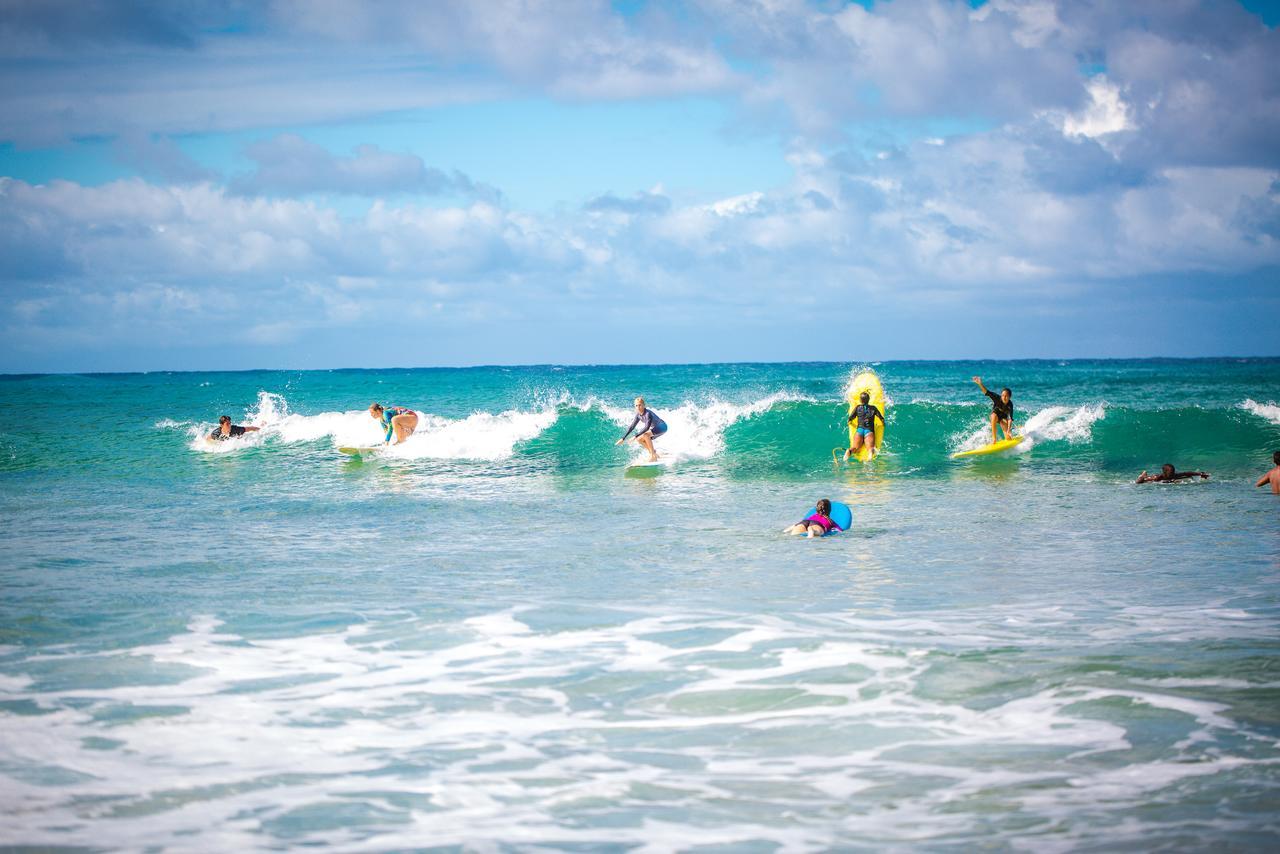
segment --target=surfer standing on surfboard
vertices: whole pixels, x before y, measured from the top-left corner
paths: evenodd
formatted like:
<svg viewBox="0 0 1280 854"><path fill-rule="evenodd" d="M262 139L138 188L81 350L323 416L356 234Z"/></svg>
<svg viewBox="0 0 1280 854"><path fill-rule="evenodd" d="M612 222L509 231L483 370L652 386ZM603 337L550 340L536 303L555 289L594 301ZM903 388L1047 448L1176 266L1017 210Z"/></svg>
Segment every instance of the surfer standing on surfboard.
<svg viewBox="0 0 1280 854"><path fill-rule="evenodd" d="M646 408L646 403L642 397L637 397L634 401L636 414L626 432L615 444L622 445L631 433L639 427L635 440L649 452L649 462L654 462L659 458L653 446L653 440L664 434L667 430L667 425L656 413Z"/></svg>
<svg viewBox="0 0 1280 854"><path fill-rule="evenodd" d="M987 389L978 375L971 378L992 402L992 411L990 419L993 445L998 441L997 424L1003 431L1006 439L1013 439L1013 407L1011 390L1007 387L1003 388L999 395Z"/></svg>

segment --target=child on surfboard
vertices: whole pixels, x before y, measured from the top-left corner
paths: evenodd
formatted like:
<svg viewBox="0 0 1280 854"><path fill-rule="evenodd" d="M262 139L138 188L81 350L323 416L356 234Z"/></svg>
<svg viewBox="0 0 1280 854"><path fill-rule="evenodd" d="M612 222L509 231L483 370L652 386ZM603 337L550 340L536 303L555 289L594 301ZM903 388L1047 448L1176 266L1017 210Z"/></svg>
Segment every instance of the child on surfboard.
<svg viewBox="0 0 1280 854"><path fill-rule="evenodd" d="M634 401L636 414L626 432L615 444L622 445L634 430L638 430L634 439L649 453L649 462L657 462L658 456L653 445L653 440L663 435L668 429L666 423L654 412L647 408L644 397L637 397Z"/></svg>
<svg viewBox="0 0 1280 854"><path fill-rule="evenodd" d="M987 389L979 375L971 378L992 402L992 410L990 421L993 445L999 441L997 430L997 425L1003 430L1006 440L1013 438L1013 407L1011 390L1007 387L1003 388L999 395Z"/></svg>
<svg viewBox="0 0 1280 854"><path fill-rule="evenodd" d="M823 498L816 503L815 511L804 519L785 529L784 533L795 535L805 535L811 538L825 536L833 531L843 531L839 524L831 519L832 505L830 500Z"/></svg>
<svg viewBox="0 0 1280 854"><path fill-rule="evenodd" d="M851 411L847 419L850 424L857 422L857 428L852 440L852 446L845 451L844 460L848 460L854 455L866 444L873 455L875 450L875 436L874 429L875 419L879 418L883 426L885 418L878 408L870 403L870 394L865 391L859 395L860 404Z"/></svg>

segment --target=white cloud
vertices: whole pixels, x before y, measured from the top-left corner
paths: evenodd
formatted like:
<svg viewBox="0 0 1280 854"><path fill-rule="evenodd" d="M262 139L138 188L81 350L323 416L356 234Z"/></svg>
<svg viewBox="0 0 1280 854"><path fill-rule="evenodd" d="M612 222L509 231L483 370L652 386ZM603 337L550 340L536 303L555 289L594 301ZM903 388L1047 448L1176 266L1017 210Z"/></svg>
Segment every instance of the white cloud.
<svg viewBox="0 0 1280 854"><path fill-rule="evenodd" d="M1088 91L1091 103L1082 111L1064 116L1061 123L1062 129L1067 135L1095 138L1133 129L1134 125L1130 116L1130 109L1123 99L1119 87L1107 80L1104 75L1098 75L1089 82Z"/></svg>

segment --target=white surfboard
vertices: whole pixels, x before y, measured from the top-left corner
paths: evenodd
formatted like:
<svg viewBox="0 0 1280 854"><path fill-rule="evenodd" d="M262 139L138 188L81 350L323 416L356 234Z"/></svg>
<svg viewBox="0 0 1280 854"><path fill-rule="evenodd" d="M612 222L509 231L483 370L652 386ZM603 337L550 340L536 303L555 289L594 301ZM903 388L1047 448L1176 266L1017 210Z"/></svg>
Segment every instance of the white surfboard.
<svg viewBox="0 0 1280 854"><path fill-rule="evenodd" d="M365 455L371 455L382 449L381 446L377 447L356 447L345 446L337 448L339 452L345 455L357 457Z"/></svg>

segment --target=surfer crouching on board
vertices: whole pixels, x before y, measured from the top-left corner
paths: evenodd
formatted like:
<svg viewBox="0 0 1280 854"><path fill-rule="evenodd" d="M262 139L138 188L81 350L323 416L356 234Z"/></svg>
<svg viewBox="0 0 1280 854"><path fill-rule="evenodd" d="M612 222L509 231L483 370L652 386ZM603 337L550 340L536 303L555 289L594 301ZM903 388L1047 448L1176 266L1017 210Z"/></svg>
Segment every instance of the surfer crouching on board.
<svg viewBox="0 0 1280 854"><path fill-rule="evenodd" d="M1172 464L1167 463L1162 466L1161 473L1156 475L1149 475L1145 470L1140 474L1135 483L1139 484L1155 482L1169 482L1196 477L1207 479L1210 475L1201 471L1177 472Z"/></svg>
<svg viewBox="0 0 1280 854"><path fill-rule="evenodd" d="M993 445L998 441L997 424L1003 431L1006 439L1013 439L1013 407L1011 390L1007 387L1003 388L999 395L987 389L980 376L974 376L972 379L992 402L992 411L990 419Z"/></svg>
<svg viewBox="0 0 1280 854"><path fill-rule="evenodd" d="M811 538L824 536L834 530L839 531L844 530L829 517L833 509L829 499L822 499L817 502L814 512L804 519L787 528L784 532L793 535L806 535Z"/></svg>
<svg viewBox="0 0 1280 854"><path fill-rule="evenodd" d="M875 419L879 418L882 425L885 423L883 415L876 406L870 404L870 394L864 391L860 395L860 404L848 415L848 423L858 422L852 445L843 455L846 461L866 444L873 454L875 450L875 442L874 425Z"/></svg>
<svg viewBox="0 0 1280 854"><path fill-rule="evenodd" d="M664 434L667 430L667 425L656 413L646 407L643 397L637 397L634 402L636 414L626 432L615 444L621 446L635 429L639 428L634 439L649 452L649 462L654 462L659 458L653 446L653 440Z"/></svg>
<svg viewBox="0 0 1280 854"><path fill-rule="evenodd" d="M370 415L380 422L385 434L384 442L390 444L394 438L397 444L403 441L414 432L418 423L418 414L412 410L398 406L384 407L377 402L370 404L369 411Z"/></svg>
<svg viewBox="0 0 1280 854"><path fill-rule="evenodd" d="M219 426L209 434L208 439L212 441L221 441L236 437L242 436L246 433L259 431L260 427L248 426L234 425L230 416L226 415L222 415L219 419Z"/></svg>
<svg viewBox="0 0 1280 854"><path fill-rule="evenodd" d="M1273 494L1280 495L1280 451L1276 451L1273 455L1273 459L1274 467L1260 478L1254 486L1261 487L1269 484Z"/></svg>

